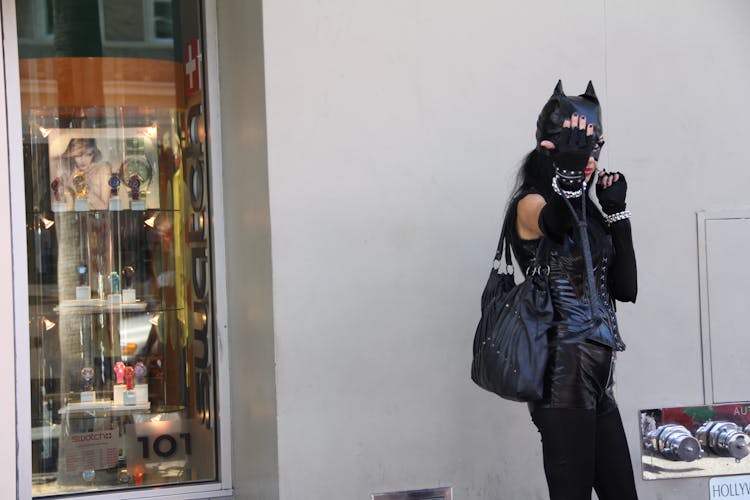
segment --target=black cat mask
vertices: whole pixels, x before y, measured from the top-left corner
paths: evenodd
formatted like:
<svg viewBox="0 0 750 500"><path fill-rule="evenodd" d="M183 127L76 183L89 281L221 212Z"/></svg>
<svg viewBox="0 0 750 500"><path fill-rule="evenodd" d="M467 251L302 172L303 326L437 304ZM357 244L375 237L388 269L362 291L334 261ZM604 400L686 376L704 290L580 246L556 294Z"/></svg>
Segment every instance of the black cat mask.
<svg viewBox="0 0 750 500"><path fill-rule="evenodd" d="M603 132L601 116L601 108L592 83L590 80L584 93L578 96L566 96L563 90L561 79L559 80L550 98L543 108L538 118L536 136L538 149L543 152L548 151L538 145L543 140L548 140L555 143L561 134L564 120L570 118L573 113L586 117L586 123L594 125L595 142L600 143ZM602 147L595 147L592 155L597 161Z"/></svg>

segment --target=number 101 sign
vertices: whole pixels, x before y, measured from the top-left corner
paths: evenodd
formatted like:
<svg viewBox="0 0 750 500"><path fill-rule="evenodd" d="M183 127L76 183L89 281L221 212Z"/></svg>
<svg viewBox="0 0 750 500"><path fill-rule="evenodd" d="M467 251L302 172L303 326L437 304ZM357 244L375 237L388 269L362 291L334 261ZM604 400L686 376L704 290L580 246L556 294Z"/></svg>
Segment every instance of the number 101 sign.
<svg viewBox="0 0 750 500"><path fill-rule="evenodd" d="M175 421L162 421L139 423L126 426L127 444L126 456L129 469L135 473L141 470L143 475L142 480L143 484L154 484L179 478L190 480L190 457L192 453L191 433L187 422L180 420Z"/></svg>

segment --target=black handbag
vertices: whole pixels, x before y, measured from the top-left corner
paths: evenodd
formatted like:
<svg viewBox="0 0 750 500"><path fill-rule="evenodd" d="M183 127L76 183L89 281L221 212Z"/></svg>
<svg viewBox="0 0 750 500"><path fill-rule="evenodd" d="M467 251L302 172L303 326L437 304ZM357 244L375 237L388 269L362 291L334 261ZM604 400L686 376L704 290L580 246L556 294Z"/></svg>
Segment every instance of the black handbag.
<svg viewBox="0 0 750 500"><path fill-rule="evenodd" d="M536 254L527 271L525 280L517 285L514 280L509 237L510 226L515 223L515 203L511 203L502 228L493 266L481 298L482 314L474 336L471 378L477 385L506 399L523 402L535 401L542 398L544 377L548 356L548 332L554 325L554 312L548 282L549 268L548 264L549 254L547 239L543 237L538 244Z"/></svg>
<svg viewBox="0 0 750 500"><path fill-rule="evenodd" d="M554 312L549 286L549 244L546 237L541 238L534 258L526 271L526 279L519 284L515 284L511 256L509 232L516 219L516 205L522 194L512 202L504 220L492 270L482 295L482 314L474 336L471 378L477 385L506 399L522 402L536 401L543 397L544 379L548 356L548 332L555 327ZM582 197L582 218L578 217L570 202L565 198L565 203L577 225L587 273L587 292L591 296L595 293L592 260L587 233L586 198ZM601 320L595 317L591 297L588 302L590 307L586 331L594 330ZM505 260L505 269L501 268Z"/></svg>

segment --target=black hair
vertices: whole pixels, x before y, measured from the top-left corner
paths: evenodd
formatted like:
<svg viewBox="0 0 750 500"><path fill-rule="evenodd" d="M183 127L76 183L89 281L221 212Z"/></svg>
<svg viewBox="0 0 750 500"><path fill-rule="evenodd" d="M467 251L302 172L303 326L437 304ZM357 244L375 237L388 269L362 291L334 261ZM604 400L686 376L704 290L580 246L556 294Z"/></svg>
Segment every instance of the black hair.
<svg viewBox="0 0 750 500"><path fill-rule="evenodd" d="M524 193L534 192L542 195L545 199L549 199L553 192L552 187L552 181L554 174L554 165L549 155L534 149L525 156L518 171L516 181L511 198L511 200L515 199L520 195Z"/></svg>

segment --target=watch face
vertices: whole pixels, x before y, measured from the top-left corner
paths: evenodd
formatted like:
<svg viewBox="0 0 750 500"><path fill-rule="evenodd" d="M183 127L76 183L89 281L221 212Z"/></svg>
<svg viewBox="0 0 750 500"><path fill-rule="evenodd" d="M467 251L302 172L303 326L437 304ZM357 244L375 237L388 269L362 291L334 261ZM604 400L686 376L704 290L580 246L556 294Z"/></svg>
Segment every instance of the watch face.
<svg viewBox="0 0 750 500"><path fill-rule="evenodd" d="M191 144L194 145L205 143L205 127L201 111L201 106L194 106L189 113L189 135Z"/></svg>
<svg viewBox="0 0 750 500"><path fill-rule="evenodd" d="M133 276L134 278L135 271L133 266L127 266L123 268L121 273L124 283L125 288L131 288L132 284Z"/></svg>
<svg viewBox="0 0 750 500"><path fill-rule="evenodd" d="M125 179L129 179L133 176L138 176L142 182L148 184L151 180L153 170L150 161L144 156L138 155L136 156L130 156L125 159L123 163L123 171Z"/></svg>
<svg viewBox="0 0 750 500"><path fill-rule="evenodd" d="M197 144L200 142L199 135L199 116L195 115L191 117L189 126L191 143Z"/></svg>
<svg viewBox="0 0 750 500"><path fill-rule="evenodd" d="M77 198L85 198L87 193L87 183L86 178L84 173L80 172L76 172L72 178L72 182Z"/></svg>
<svg viewBox="0 0 750 500"><path fill-rule="evenodd" d="M52 193L55 199L55 201L59 202L63 201L64 195L64 185L63 181L61 177L56 177L51 184Z"/></svg>

